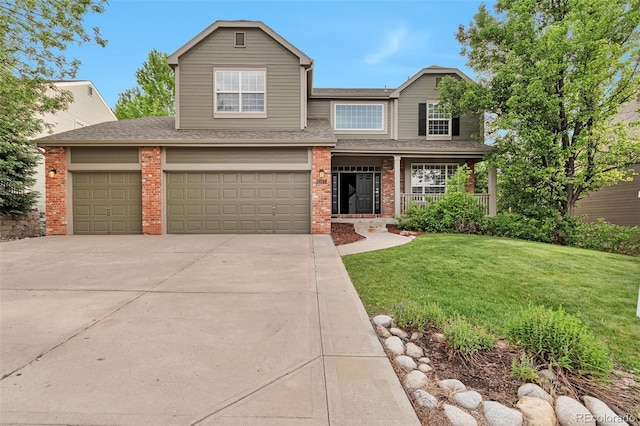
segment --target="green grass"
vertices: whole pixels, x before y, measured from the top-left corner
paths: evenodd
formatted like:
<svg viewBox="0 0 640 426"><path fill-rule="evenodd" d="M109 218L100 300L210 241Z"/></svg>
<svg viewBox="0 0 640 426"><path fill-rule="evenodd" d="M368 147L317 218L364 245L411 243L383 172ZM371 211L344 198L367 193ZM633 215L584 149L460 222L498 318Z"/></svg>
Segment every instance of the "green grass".
<svg viewBox="0 0 640 426"><path fill-rule="evenodd" d="M606 342L615 361L625 368L640 375L640 318L635 316L640 280L640 258L568 247L510 239L468 235L431 234L419 237L412 243L390 249L345 257L344 262L366 308L371 314L390 313L394 305L410 300L438 303L448 315L461 314L473 323L485 326L495 333L503 334L504 320L509 314L529 305L541 305L551 308L562 307L587 323L596 336Z"/></svg>

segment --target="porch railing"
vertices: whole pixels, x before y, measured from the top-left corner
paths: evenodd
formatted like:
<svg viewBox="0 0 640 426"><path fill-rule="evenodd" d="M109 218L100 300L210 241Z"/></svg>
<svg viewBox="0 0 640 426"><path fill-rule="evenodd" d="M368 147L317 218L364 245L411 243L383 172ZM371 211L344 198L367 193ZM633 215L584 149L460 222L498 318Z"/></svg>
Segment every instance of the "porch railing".
<svg viewBox="0 0 640 426"><path fill-rule="evenodd" d="M436 201L445 194L423 194L401 193L400 200L400 213L403 214L408 206L412 204L416 204L420 206L426 206ZM489 210L489 205L490 195L485 193L477 193L473 194L479 204L483 206L485 210L485 214L488 214Z"/></svg>

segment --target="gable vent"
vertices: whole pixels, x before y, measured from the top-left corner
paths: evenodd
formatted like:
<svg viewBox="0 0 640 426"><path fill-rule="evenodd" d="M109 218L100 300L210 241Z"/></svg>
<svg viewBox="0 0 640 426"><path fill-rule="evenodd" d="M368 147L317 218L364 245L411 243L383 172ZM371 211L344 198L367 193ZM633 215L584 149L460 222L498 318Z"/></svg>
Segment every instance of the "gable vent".
<svg viewBox="0 0 640 426"><path fill-rule="evenodd" d="M246 33L244 32L235 32L234 39L234 46L237 47L245 47L246 45Z"/></svg>

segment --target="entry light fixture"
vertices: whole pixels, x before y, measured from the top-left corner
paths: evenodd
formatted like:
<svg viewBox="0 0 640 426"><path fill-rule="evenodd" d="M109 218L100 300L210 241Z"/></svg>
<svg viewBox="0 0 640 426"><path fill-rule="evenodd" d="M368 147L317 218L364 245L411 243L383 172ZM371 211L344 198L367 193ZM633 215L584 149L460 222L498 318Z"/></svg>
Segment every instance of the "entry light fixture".
<svg viewBox="0 0 640 426"><path fill-rule="evenodd" d="M325 171L324 169L320 169L319 172L319 176L320 178L324 178L325 176Z"/></svg>
<svg viewBox="0 0 640 426"><path fill-rule="evenodd" d="M48 177L51 178L55 178L56 174L57 174L57 170L55 169L51 169L48 173Z"/></svg>

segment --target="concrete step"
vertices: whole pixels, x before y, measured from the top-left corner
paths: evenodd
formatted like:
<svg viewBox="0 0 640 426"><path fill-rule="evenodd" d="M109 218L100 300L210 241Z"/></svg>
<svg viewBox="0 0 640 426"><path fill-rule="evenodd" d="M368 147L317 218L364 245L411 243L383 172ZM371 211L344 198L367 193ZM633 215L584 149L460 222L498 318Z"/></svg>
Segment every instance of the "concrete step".
<svg viewBox="0 0 640 426"><path fill-rule="evenodd" d="M354 228L357 233L363 232L387 232L386 223L386 219L364 219L354 222Z"/></svg>

